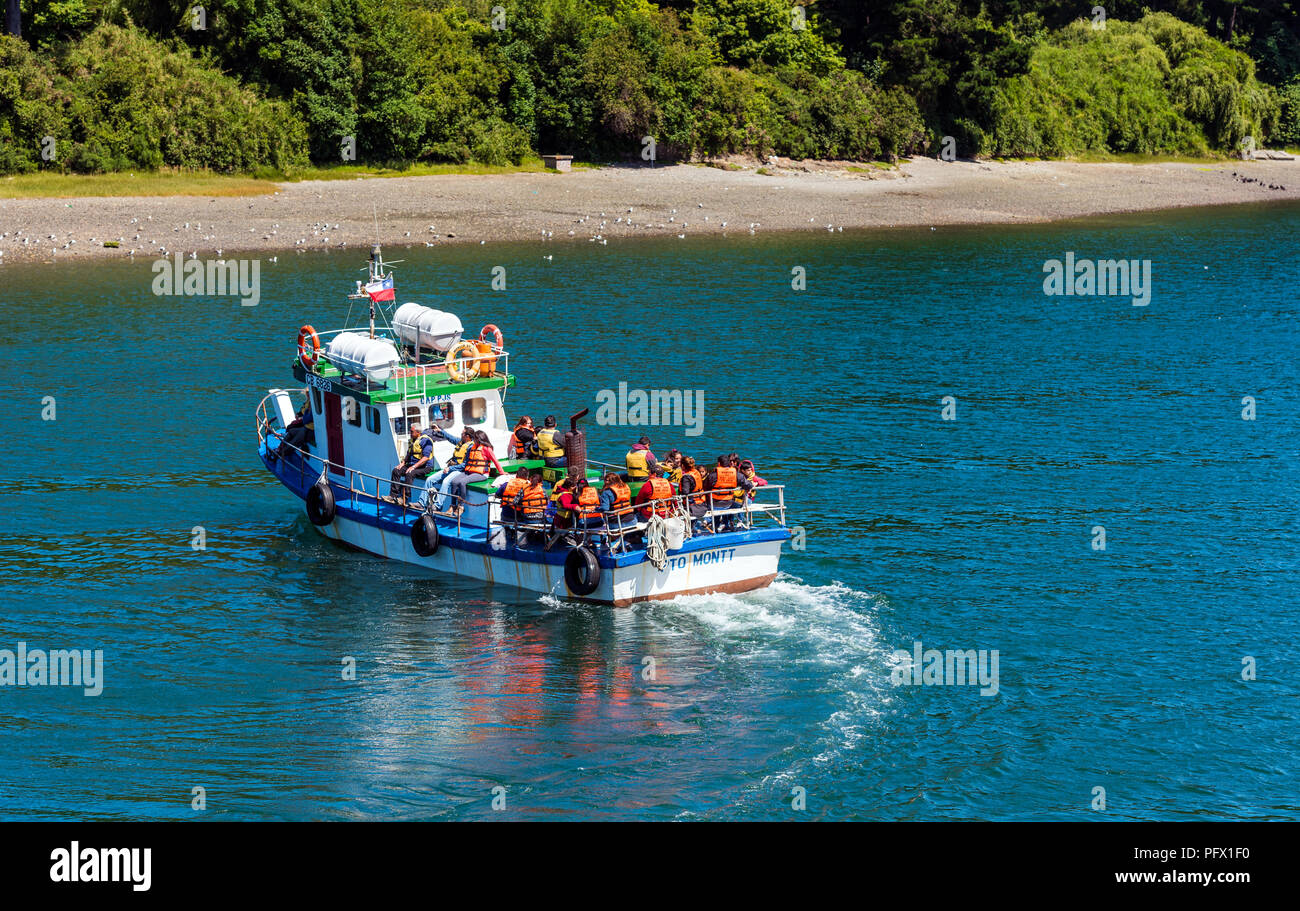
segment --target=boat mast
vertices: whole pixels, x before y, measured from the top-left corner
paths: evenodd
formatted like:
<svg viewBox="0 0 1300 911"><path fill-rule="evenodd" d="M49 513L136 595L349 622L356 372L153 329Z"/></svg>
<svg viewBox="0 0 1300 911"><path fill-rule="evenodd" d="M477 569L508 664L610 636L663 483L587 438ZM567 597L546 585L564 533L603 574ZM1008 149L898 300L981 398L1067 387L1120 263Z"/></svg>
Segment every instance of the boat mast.
<svg viewBox="0 0 1300 911"><path fill-rule="evenodd" d="M371 283L382 278L382 256L380 246L377 242L373 247L370 255L369 274ZM370 338L375 339L375 302L373 296L368 295L369 299L369 324Z"/></svg>

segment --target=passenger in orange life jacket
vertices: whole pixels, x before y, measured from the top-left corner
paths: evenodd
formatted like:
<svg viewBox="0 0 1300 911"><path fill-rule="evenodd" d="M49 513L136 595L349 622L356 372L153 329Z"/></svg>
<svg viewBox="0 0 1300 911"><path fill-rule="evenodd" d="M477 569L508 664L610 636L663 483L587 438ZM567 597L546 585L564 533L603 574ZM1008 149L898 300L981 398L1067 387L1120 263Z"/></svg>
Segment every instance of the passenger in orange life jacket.
<svg viewBox="0 0 1300 911"><path fill-rule="evenodd" d="M738 489L746 493L753 489L753 482L741 476L739 471L731 462L732 456L723 455L718 457L717 464L705 478L705 488L710 491L710 505L715 510L731 509L734 504L734 499ZM731 517L715 517L716 527L723 529L731 527Z"/></svg>
<svg viewBox="0 0 1300 911"><path fill-rule="evenodd" d="M516 495L512 505L520 519L525 522L534 523L544 521L548 498L543 485L541 472L534 472L529 476L527 486Z"/></svg>
<svg viewBox="0 0 1300 911"><path fill-rule="evenodd" d="M693 520L700 520L708 511L708 495L704 493L705 487L705 474L697 465L694 458L689 456L683 456L681 463L681 476L679 489L681 493L690 495L687 500L688 510ZM697 523L696 530L702 530Z"/></svg>
<svg viewBox="0 0 1300 911"><path fill-rule="evenodd" d="M516 498L529 486L529 473L527 468L521 467L507 483L498 488L499 499L501 504L501 513L502 521L506 523L514 523L519 517L515 505Z"/></svg>
<svg viewBox="0 0 1300 911"><path fill-rule="evenodd" d="M616 472L607 472L603 479L603 488L600 494L600 504L608 523L611 527L635 525L635 517L631 502L631 490Z"/></svg>
<svg viewBox="0 0 1300 911"><path fill-rule="evenodd" d="M524 460L529 458L528 449L535 436L532 419L525 415L518 420L510 439L507 451L507 460Z"/></svg>
<svg viewBox="0 0 1300 911"><path fill-rule="evenodd" d="M663 478L663 466L656 464L650 471L650 477L641 488L635 500L636 506L653 500L658 501L654 507L646 506L639 510L639 515L643 518L649 519L652 511L665 518L669 513L671 502L664 499L675 495L676 491L672 484Z"/></svg>
<svg viewBox="0 0 1300 911"><path fill-rule="evenodd" d="M494 466L497 474L505 473L491 448L490 440L484 431L466 429L474 441L464 458L464 469L453 472L444 479L438 496L434 503L434 512L443 512L448 499L453 497L450 515L455 516L460 514L463 510L469 484L484 480L488 477L489 465Z"/></svg>
<svg viewBox="0 0 1300 911"><path fill-rule="evenodd" d="M561 495L560 505L574 515L573 527L590 527L603 525L603 521L601 516L600 499L598 492L586 479L578 479L572 491L567 491Z"/></svg>

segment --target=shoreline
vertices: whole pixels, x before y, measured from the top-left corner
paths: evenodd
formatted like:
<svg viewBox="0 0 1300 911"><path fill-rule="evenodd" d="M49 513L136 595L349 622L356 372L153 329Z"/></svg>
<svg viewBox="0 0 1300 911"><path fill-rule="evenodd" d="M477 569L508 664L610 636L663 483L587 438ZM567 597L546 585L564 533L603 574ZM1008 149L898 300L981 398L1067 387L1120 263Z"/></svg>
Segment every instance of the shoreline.
<svg viewBox="0 0 1300 911"><path fill-rule="evenodd" d="M195 255L205 259L241 254L370 247L377 240L386 247L565 239L606 243L633 237L866 228L1043 223L1087 216L1300 199L1300 161L1247 161L1137 164L1054 161L1010 162L915 158L889 171L869 165L780 161L759 171L683 164L654 167L608 167L555 174L445 175L283 183L270 195L217 197L199 196L0 199L0 264Z"/></svg>

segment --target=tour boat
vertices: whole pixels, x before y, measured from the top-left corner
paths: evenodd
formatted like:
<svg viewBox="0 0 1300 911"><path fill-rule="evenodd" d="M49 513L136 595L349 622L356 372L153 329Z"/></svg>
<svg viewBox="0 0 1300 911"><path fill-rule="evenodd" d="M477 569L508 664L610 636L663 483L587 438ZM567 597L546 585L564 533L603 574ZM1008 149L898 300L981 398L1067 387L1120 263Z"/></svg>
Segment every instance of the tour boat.
<svg viewBox="0 0 1300 911"><path fill-rule="evenodd" d="M572 417L563 439L568 466L550 469L542 459L505 459L513 429L504 410L508 391L516 384L501 331L490 324L478 337L466 337L458 315L413 303L394 308L393 272L375 245L367 267L368 276L348 298L369 301L369 324L318 333L310 324L301 329L292 368L297 387L270 389L258 405L256 417L260 456L267 470L301 500L310 523L327 537L378 556L432 570L576 600L621 606L694 594L749 591L767 586L776 578L783 543L790 537L782 485L757 486L750 497L716 490L706 497L673 495L616 521L593 514L581 528L554 528L550 519L527 521L503 513L498 490L522 466L541 473L546 494L563 478L589 478L599 491L605 471L625 472L625 466L588 460L580 413ZM391 471L405 459L410 423L459 435L466 426L486 434L506 473L468 485L456 515L433 512L435 491L416 490L410 501L392 502ZM285 436L296 415L295 396L308 398L313 431L294 446ZM454 446L436 434L432 449L439 468L450 460ZM630 483L634 500L642 482ZM700 468L707 471L712 460L700 459Z"/></svg>

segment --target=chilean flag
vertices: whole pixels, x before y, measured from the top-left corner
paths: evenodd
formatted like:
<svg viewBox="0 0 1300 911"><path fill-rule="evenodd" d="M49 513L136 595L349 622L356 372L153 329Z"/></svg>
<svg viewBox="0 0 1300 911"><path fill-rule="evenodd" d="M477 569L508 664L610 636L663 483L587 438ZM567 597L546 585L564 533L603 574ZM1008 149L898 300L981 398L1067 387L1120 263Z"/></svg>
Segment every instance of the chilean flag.
<svg viewBox="0 0 1300 911"><path fill-rule="evenodd" d="M395 300L395 293L393 277L391 275L381 280L369 283L364 286L364 290L369 296L372 301L378 302Z"/></svg>

